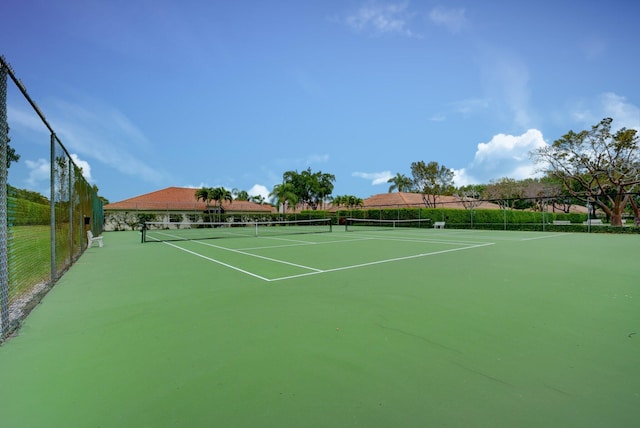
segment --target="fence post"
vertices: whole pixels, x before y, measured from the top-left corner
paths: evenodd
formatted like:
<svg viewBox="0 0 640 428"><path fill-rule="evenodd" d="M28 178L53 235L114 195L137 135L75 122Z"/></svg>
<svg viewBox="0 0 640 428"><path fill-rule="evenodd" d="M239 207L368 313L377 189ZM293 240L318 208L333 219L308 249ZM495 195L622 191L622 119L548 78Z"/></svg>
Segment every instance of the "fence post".
<svg viewBox="0 0 640 428"><path fill-rule="evenodd" d="M55 150L56 138L55 133L52 132L50 136L50 237L51 259L51 270L50 274L51 284L55 283L56 275L56 246L55 203L56 199L55 190Z"/></svg>
<svg viewBox="0 0 640 428"><path fill-rule="evenodd" d="M7 73L3 60L0 64L0 343L9 329L9 301L8 289L9 285L8 258L8 230L7 219L8 215L7 192L7 182L8 176L7 163L8 128L6 103L7 81Z"/></svg>

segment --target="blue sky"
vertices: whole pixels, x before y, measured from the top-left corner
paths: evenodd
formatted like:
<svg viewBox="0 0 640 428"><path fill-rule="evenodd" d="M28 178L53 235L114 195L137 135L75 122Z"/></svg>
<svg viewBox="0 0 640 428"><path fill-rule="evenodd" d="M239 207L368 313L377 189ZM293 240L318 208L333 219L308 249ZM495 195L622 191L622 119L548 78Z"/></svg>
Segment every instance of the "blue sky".
<svg viewBox="0 0 640 428"><path fill-rule="evenodd" d="M605 117L613 117L615 126L640 129L639 4L627 0L597 1L329 1L193 1L137 0L49 1L24 0L3 4L0 32L0 54L4 55L89 179L112 202L171 186L222 186L267 195L285 171L310 169L336 175L334 195L352 194L363 198L388 191L387 179L399 172L408 176L413 161L436 161L456 171L456 184L483 183L505 176L521 180L535 173L526 153L561 137L566 131L587 129ZM10 137L21 158L10 170L10 183L46 193L48 135L13 87L9 94Z"/></svg>

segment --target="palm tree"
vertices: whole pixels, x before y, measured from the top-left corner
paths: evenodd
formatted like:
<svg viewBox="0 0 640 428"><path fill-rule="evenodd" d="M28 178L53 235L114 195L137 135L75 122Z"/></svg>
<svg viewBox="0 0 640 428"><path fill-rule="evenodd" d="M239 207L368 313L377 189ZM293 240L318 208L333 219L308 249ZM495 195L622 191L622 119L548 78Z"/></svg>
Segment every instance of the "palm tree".
<svg viewBox="0 0 640 428"><path fill-rule="evenodd" d="M411 179L400 173L397 173L395 177L390 178L387 182L393 184L389 188L389 194L395 190L399 192L406 192L410 191L413 186L413 182Z"/></svg>
<svg viewBox="0 0 640 428"><path fill-rule="evenodd" d="M354 196L351 195L347 196L347 206L352 209L354 208L358 208L364 206L364 202L361 198Z"/></svg>
<svg viewBox="0 0 640 428"><path fill-rule="evenodd" d="M231 193L234 195L235 200L244 201L249 201L251 197L249 195L247 191L234 189L235 190Z"/></svg>
<svg viewBox="0 0 640 428"><path fill-rule="evenodd" d="M286 211L287 202L289 202L289 206L293 206L295 211L295 206L298 202L298 198L294 191L295 189L292 183L288 182L283 182L285 183L275 185L272 191L269 195L269 197L275 199L276 205L282 205L282 212L285 213Z"/></svg>
<svg viewBox="0 0 640 428"><path fill-rule="evenodd" d="M344 200L344 196L340 195L336 195L332 200L332 204L336 207L339 207L343 205L345 205Z"/></svg>
<svg viewBox="0 0 640 428"><path fill-rule="evenodd" d="M231 192L223 187L217 187L212 189L211 188L212 192L211 199L217 202L219 215L221 216L222 211L222 207L223 201L227 200L232 203L233 197ZM221 217L218 218L221 220Z"/></svg>
<svg viewBox="0 0 640 428"><path fill-rule="evenodd" d="M203 187L195 191L195 196L197 201L201 200L205 203L204 218L204 222L208 222L212 221L211 217L210 206L211 201L213 198L213 188Z"/></svg>
<svg viewBox="0 0 640 428"><path fill-rule="evenodd" d="M260 195L254 195L256 196L251 196L247 199L250 201L262 205L265 203L265 199L264 196Z"/></svg>
<svg viewBox="0 0 640 428"><path fill-rule="evenodd" d="M206 205L208 207L212 199L212 189L210 188L203 187L195 191L195 197L197 201L202 200Z"/></svg>
<svg viewBox="0 0 640 428"><path fill-rule="evenodd" d="M349 209L359 208L364 206L364 200L354 195L343 195L341 196L337 196L333 198L333 204L337 207L343 206Z"/></svg>

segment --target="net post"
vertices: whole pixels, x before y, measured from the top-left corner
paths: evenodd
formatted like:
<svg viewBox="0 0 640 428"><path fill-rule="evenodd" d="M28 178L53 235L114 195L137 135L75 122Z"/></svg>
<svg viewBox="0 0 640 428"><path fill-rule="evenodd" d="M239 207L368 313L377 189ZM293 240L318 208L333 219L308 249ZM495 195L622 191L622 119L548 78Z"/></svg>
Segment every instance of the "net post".
<svg viewBox="0 0 640 428"><path fill-rule="evenodd" d="M141 232L141 243L145 243L146 241L146 234L147 226L146 222L144 222L142 223Z"/></svg>

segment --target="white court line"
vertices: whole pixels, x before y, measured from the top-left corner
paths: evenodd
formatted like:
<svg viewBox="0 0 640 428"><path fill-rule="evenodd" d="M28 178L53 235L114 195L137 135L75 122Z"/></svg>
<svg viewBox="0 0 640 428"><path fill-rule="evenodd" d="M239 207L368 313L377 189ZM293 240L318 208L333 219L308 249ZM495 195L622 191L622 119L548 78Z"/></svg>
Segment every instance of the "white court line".
<svg viewBox="0 0 640 428"><path fill-rule="evenodd" d="M261 276L226 263L220 261L203 255L201 254L184 248L168 242L163 242L164 244L204 259L221 265L248 275L265 281L270 281L270 279Z"/></svg>
<svg viewBox="0 0 640 428"><path fill-rule="evenodd" d="M463 237L474 239L490 239L494 241L517 242L527 240L543 239L549 237L561 236L566 233L558 233L554 235L547 235L543 237L529 238L520 238L500 236L501 232L511 232L516 233L517 231L490 230L470 229L458 229L460 230L449 229L449 232L442 233L438 232L438 235L446 236L448 235L457 236L459 235ZM528 232L520 231L524 233L538 233L536 232Z"/></svg>
<svg viewBox="0 0 640 428"><path fill-rule="evenodd" d="M307 243L305 244L311 245L316 244L316 242L310 241L297 240L284 238L280 238L271 236L257 236L261 239L267 239L284 241L302 243Z"/></svg>
<svg viewBox="0 0 640 428"><path fill-rule="evenodd" d="M429 243L436 243L448 245L475 245L482 244L482 242L462 241L442 240L430 238L397 237L391 238L386 235L366 235L379 240L395 241L404 242Z"/></svg>
<svg viewBox="0 0 640 428"><path fill-rule="evenodd" d="M485 243L467 247L445 250L434 252L396 258L388 259L365 263L318 271L319 272L313 272L276 278L267 280L268 282L272 282L296 278L308 276L323 273L333 272L357 268L392 262L405 260L429 256L452 252L465 250L487 246L495 244L493 243Z"/></svg>
<svg viewBox="0 0 640 428"><path fill-rule="evenodd" d="M356 242L360 241L376 239L377 238L360 238L356 239L344 240L339 240L320 242L315 242L295 244L270 245L267 245L258 247L254 247L240 248L239 251L246 251L266 249L284 248L291 247L301 246L316 245L339 244L346 242Z"/></svg>
<svg viewBox="0 0 640 428"><path fill-rule="evenodd" d="M198 238L197 236L192 238L185 236L177 235L166 232L154 231L152 232L157 235L161 235L181 241L194 241L199 239L203 239L202 237ZM254 235L241 234L239 233L225 232L220 234L217 238L237 238L254 237ZM164 242L157 238L152 235L147 234L147 239L153 239L159 242Z"/></svg>
<svg viewBox="0 0 640 428"><path fill-rule="evenodd" d="M474 245L465 247L445 250L402 257L381 260L359 264L323 270L266 257L205 243L198 241L192 241L200 244L249 256L306 269L312 271L306 273L275 278L270 279L212 258L168 242L161 242L164 244L185 252L231 269L248 275L266 282L272 282L303 277L313 275L352 269L370 266L392 262L424 257L452 252L478 248L495 244L491 242Z"/></svg>
<svg viewBox="0 0 640 428"><path fill-rule="evenodd" d="M559 237L562 236L567 235L567 233L557 233L559 234L540 236L541 237L526 238L522 238L521 241L528 241L542 239Z"/></svg>
<svg viewBox="0 0 640 428"><path fill-rule="evenodd" d="M244 251L233 249L228 248L204 242L198 241L191 241L199 244L223 250L233 252L239 254L257 258L269 261L297 267L308 270L315 271L321 271L318 269L285 261L264 256L248 253Z"/></svg>

